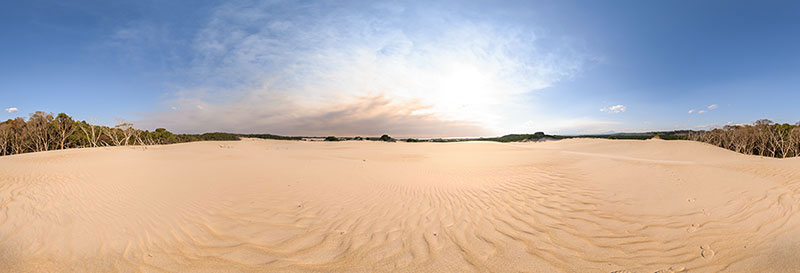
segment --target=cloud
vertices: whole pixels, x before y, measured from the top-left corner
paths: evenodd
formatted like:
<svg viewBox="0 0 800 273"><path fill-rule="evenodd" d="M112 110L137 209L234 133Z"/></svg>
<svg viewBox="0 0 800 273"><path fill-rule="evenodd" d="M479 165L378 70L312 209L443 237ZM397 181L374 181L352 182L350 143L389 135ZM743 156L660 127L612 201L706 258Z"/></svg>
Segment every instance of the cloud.
<svg viewBox="0 0 800 273"><path fill-rule="evenodd" d="M5 111L9 113L11 113L18 112L18 108L12 107L8 108L6 108Z"/></svg>
<svg viewBox="0 0 800 273"><path fill-rule="evenodd" d="M294 5L263 3L228 3L215 8L205 27L195 36L190 69L184 71L187 78L164 102L164 111L146 114L145 125L158 126L180 120L186 124L175 124L174 130L183 131L223 130L296 134L326 133L313 119L331 121L332 113L350 113L346 107L364 111L358 115L339 115L336 124L351 133L386 132L386 127L421 136L430 134L455 135L500 130L525 108L521 97L527 93L549 87L580 72L587 57L565 42L512 25L479 20L453 12L443 12L410 6L384 5L354 9L333 3ZM426 124L418 127L407 123L412 120ZM383 112L389 109L403 113L395 115ZM309 125L308 130L289 124ZM363 122L365 120L388 122L384 124ZM401 124L413 128L402 131ZM260 126L253 126L241 120L247 120ZM168 111L174 105L180 111ZM399 107L412 107L410 111ZM382 103L364 101L376 100Z"/></svg>
<svg viewBox="0 0 800 273"><path fill-rule="evenodd" d="M688 114L702 114L707 113L707 112L718 108L718 105L716 104L712 104L708 106L705 108L709 110L698 110L692 109L688 111Z"/></svg>
<svg viewBox="0 0 800 273"><path fill-rule="evenodd" d="M627 108L623 105L613 105L615 106L611 106L604 108L600 109L601 112L612 113L618 113L625 112Z"/></svg>
<svg viewBox="0 0 800 273"><path fill-rule="evenodd" d="M147 21L132 21L122 27L115 29L109 38L101 47L107 47L118 51L124 59L125 65L145 65L149 60L153 59L160 60L155 64L158 67L181 62L179 47L186 42L170 32L170 29L165 25Z"/></svg>
<svg viewBox="0 0 800 273"><path fill-rule="evenodd" d="M311 136L328 135L379 135L387 133L398 136L428 136L435 137L458 136L480 136L490 133L475 123L463 121L452 121L444 120L431 113L422 113L431 107L418 101L396 102L384 96L360 97L353 102L329 108L312 109L302 112L290 112L295 102L276 97L272 99L286 104L283 106L259 111L257 106L243 102L233 102L227 105L208 105L199 111L162 113L148 117L141 121L145 124L158 124L179 131L190 131L205 132L217 130L233 132L277 132L282 134ZM233 114L238 119L218 119L219 116L229 116ZM250 113L247 117L241 113Z"/></svg>

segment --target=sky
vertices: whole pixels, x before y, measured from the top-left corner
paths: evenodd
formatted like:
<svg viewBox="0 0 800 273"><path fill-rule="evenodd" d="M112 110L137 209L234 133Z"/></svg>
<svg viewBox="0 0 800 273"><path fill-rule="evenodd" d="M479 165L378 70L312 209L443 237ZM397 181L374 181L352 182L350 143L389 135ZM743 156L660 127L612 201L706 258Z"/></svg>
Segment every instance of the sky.
<svg viewBox="0 0 800 273"><path fill-rule="evenodd" d="M800 122L800 2L794 1L235 1L105 1L97 0L51 1L32 0L4 3L0 16L0 120L28 115L34 111L65 112L76 118L110 126L124 119L143 129L165 128L178 133L227 132L296 135L382 135L417 137L491 136L515 133L579 134L710 128L767 118L782 123Z"/></svg>

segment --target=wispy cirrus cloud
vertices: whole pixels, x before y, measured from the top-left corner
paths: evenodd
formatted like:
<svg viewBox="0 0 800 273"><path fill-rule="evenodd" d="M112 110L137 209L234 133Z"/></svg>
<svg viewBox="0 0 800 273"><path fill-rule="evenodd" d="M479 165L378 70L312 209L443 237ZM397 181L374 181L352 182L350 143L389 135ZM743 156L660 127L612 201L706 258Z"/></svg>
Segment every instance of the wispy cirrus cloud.
<svg viewBox="0 0 800 273"><path fill-rule="evenodd" d="M184 120L173 125L174 130L194 132L213 130L299 134L338 132L345 134L362 134L395 130L414 135L439 135L495 132L502 129L510 115L523 108L519 96L551 86L580 72L586 57L566 44L556 44L545 36L511 25L485 20L474 20L454 12L440 12L404 5L375 5L357 10L328 3L301 5L238 2L220 5L194 40L192 66L186 71L190 84L180 84L164 103L170 110L147 114L141 124L152 126ZM337 124L338 130L313 124ZM412 119L425 125L412 126ZM342 115L353 111L363 111L359 114Z"/></svg>

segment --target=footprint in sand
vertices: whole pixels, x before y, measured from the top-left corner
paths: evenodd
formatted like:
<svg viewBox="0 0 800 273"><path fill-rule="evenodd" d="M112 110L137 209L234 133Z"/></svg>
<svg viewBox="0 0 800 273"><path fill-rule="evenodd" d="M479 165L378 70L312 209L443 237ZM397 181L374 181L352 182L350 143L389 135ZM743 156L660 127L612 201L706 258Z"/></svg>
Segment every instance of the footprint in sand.
<svg viewBox="0 0 800 273"><path fill-rule="evenodd" d="M701 257L703 257L705 259L712 259L715 254L715 252L707 245L702 245L700 246L701 252Z"/></svg>
<svg viewBox="0 0 800 273"><path fill-rule="evenodd" d="M692 233L698 230L699 226L699 224L692 223L694 224L690 224L692 225L685 230L689 233Z"/></svg>
<svg viewBox="0 0 800 273"><path fill-rule="evenodd" d="M686 270L684 266L672 266L674 267L670 267L669 270L673 272L685 272Z"/></svg>

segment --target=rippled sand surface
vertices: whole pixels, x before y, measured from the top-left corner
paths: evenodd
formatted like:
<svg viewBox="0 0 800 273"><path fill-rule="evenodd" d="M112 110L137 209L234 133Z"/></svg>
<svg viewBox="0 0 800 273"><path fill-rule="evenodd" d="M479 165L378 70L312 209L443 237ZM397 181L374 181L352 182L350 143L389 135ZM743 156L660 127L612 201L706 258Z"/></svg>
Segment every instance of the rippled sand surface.
<svg viewBox="0 0 800 273"><path fill-rule="evenodd" d="M782 160L741 155L705 144L683 141L578 140L507 144L482 142L454 143L305 142L248 140L233 142L201 142L143 148L123 147L68 150L0 157L0 271L5 272L800 272L800 160Z"/></svg>

